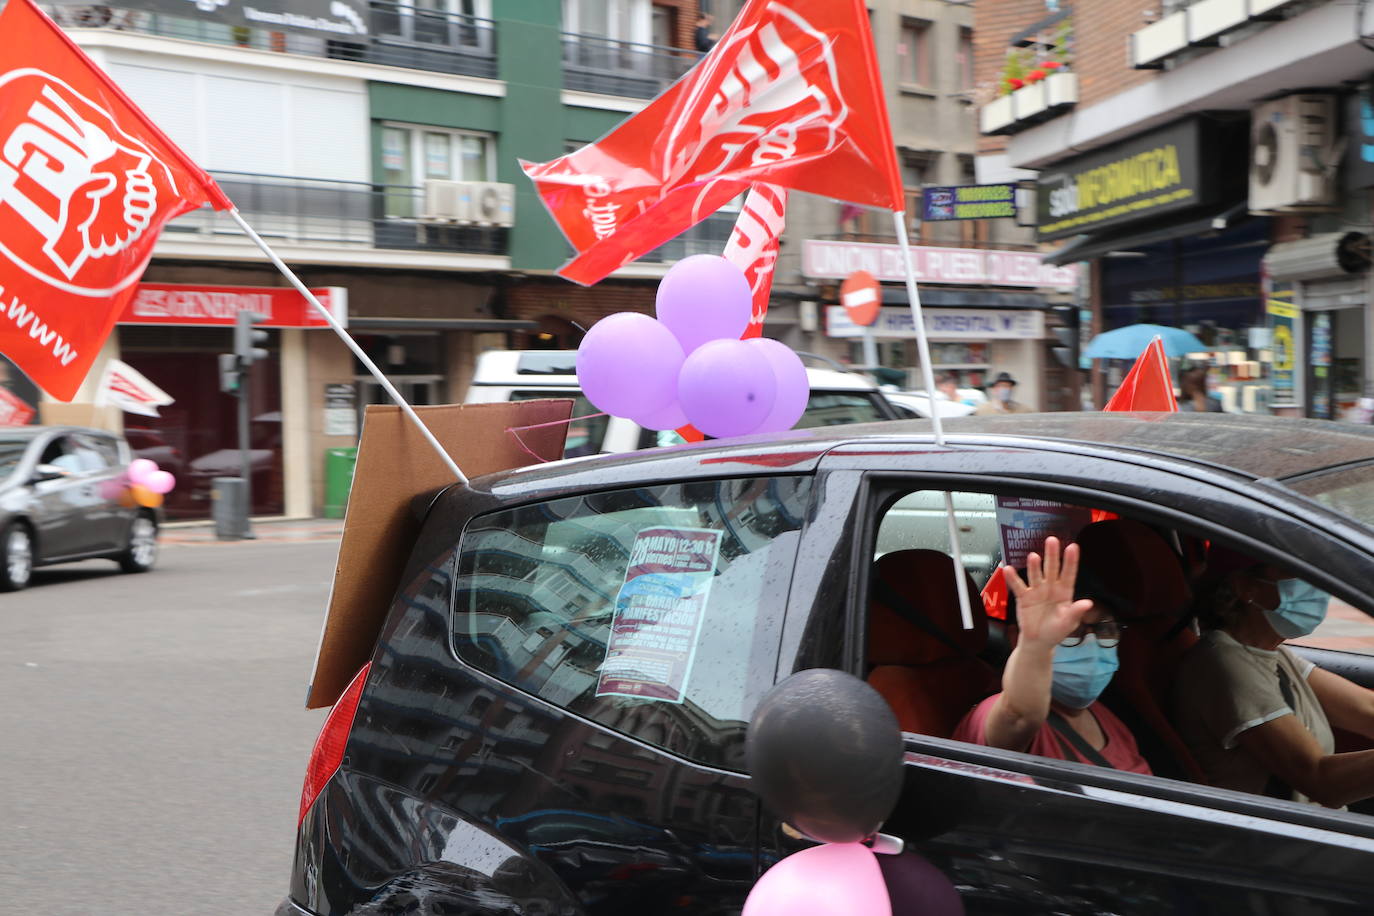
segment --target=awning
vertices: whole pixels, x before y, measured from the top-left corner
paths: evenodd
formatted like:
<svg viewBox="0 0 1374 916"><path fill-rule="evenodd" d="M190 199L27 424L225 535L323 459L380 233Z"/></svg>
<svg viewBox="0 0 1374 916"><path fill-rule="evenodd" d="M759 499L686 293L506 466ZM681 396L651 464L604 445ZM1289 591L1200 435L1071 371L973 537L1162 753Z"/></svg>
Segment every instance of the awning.
<svg viewBox="0 0 1374 916"><path fill-rule="evenodd" d="M1178 238L1201 236L1227 229L1249 219L1248 204L1243 201L1226 207L1188 216L1163 217L1152 221L1143 221L1111 231L1077 237L1059 250L1044 257L1044 264L1061 265L1102 257L1113 252L1134 250Z"/></svg>
<svg viewBox="0 0 1374 916"><path fill-rule="evenodd" d="M967 309L1027 309L1044 310L1050 307L1044 295L1031 292L922 286L918 290L922 307L955 307ZM909 303L905 287L884 286L882 290L882 304L887 305L905 305Z"/></svg>

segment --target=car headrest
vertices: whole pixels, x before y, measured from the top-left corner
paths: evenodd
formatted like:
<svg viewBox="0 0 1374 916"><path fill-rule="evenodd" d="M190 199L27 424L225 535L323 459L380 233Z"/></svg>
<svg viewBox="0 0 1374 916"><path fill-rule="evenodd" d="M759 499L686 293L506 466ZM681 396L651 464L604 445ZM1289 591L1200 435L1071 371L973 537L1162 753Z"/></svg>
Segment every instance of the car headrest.
<svg viewBox="0 0 1374 916"><path fill-rule="evenodd" d="M1118 606L1116 612L1126 618L1161 616L1177 617L1192 597L1180 556L1157 531L1138 521L1127 519L1114 519L1093 523L1083 528L1077 538L1081 556L1080 569L1083 579L1100 583Z"/></svg>
<svg viewBox="0 0 1374 916"><path fill-rule="evenodd" d="M875 563L873 586L870 591L869 662L880 665L923 665L946 659L975 655L985 647L987 639L987 621L972 578L964 572L973 614L973 630L963 629L953 560L946 554L936 550L915 549L890 552ZM946 638L935 635L932 628Z"/></svg>

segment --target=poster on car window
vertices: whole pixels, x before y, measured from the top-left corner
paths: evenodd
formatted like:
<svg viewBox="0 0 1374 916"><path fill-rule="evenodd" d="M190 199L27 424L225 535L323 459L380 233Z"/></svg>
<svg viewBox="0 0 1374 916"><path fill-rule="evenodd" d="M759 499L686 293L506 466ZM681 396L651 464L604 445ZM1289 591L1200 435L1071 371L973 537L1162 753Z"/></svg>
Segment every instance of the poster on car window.
<svg viewBox="0 0 1374 916"><path fill-rule="evenodd" d="M1042 552L1045 539L1053 535L1066 543L1074 540L1081 529L1091 522L1091 509L1045 500L998 496L996 509L1004 564L1019 569L1024 569L1029 552Z"/></svg>
<svg viewBox="0 0 1374 916"><path fill-rule="evenodd" d="M719 549L720 532L709 529L657 527L640 531L634 540L624 582L617 596L605 660L600 667L596 695L633 697L678 703L684 698L701 631Z"/></svg>

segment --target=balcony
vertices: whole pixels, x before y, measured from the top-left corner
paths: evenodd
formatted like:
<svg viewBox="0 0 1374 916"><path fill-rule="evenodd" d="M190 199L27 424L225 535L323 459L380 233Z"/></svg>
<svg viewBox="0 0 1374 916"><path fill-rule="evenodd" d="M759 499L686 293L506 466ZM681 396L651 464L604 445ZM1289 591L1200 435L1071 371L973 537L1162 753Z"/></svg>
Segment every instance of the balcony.
<svg viewBox="0 0 1374 916"><path fill-rule="evenodd" d="M492 255L505 255L509 248L509 230L503 227L430 223L415 218L423 206L423 188L417 187L228 172L210 173L254 229L266 239L313 246L331 246ZM205 207L174 220L165 230L168 237L204 236L210 238L242 235L232 220Z"/></svg>
<svg viewBox="0 0 1374 916"><path fill-rule="evenodd" d="M485 78L497 77L497 29L494 21L378 0L370 2L366 35L333 36L240 23L229 19L198 18L115 6L76 6L44 4L46 9L64 29L101 28L250 49Z"/></svg>
<svg viewBox="0 0 1374 916"><path fill-rule="evenodd" d="M680 235L639 259L639 263L669 263L695 254L722 254L738 218L738 211L723 211L712 215Z"/></svg>
<svg viewBox="0 0 1374 916"><path fill-rule="evenodd" d="M697 52L676 48L622 41L592 35L563 33L563 85L565 89L610 95L649 99L654 98L689 70L703 56Z"/></svg>

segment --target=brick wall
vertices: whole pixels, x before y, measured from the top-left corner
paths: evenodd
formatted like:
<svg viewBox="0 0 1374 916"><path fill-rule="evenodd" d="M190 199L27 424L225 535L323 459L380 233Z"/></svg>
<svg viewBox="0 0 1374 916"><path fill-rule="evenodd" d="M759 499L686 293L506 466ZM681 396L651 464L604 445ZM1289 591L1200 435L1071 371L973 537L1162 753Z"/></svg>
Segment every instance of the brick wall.
<svg viewBox="0 0 1374 916"><path fill-rule="evenodd" d="M699 0L654 0L653 6L656 8L670 10L673 15L675 36L673 44L677 47L687 49L695 49L694 34L699 8ZM719 36L728 23L723 24L717 20L711 27L711 31Z"/></svg>
<svg viewBox="0 0 1374 916"><path fill-rule="evenodd" d="M1081 0L1073 5L1072 65L1079 82L1079 108L1090 106L1122 91L1153 79L1157 71L1132 69L1129 60L1129 35L1149 24L1146 13L1159 10L1159 0ZM974 5L975 80L980 104L999 93L999 75L1004 65L1011 36L1045 18L1048 14L1042 0L978 0ZM1006 148L1006 137L982 137L979 142L979 152L997 152Z"/></svg>
<svg viewBox="0 0 1374 916"><path fill-rule="evenodd" d="M560 343L575 349L581 333L559 326L575 324L586 330L602 318L617 312L630 311L653 315L657 282L629 283L605 281L593 287L583 287L560 280L554 281L529 280L507 290L505 298L505 318L541 322L541 328L565 338ZM534 347L533 333L517 333L513 346L519 349Z"/></svg>

